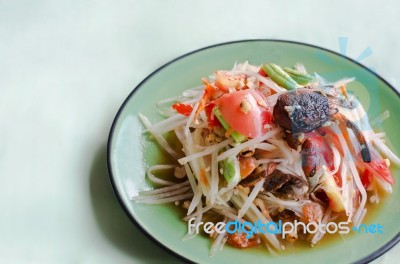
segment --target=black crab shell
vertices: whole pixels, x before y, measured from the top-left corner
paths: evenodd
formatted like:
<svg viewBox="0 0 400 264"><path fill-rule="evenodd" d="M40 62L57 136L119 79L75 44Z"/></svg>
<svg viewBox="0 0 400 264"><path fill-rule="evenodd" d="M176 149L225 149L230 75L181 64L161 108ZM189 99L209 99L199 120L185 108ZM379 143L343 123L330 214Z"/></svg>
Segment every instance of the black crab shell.
<svg viewBox="0 0 400 264"><path fill-rule="evenodd" d="M326 122L330 120L331 114L330 106L328 98L319 93L303 88L302 88L287 92L279 96L273 110L273 114L274 122L283 128L294 133L303 133L312 131L322 126Z"/></svg>

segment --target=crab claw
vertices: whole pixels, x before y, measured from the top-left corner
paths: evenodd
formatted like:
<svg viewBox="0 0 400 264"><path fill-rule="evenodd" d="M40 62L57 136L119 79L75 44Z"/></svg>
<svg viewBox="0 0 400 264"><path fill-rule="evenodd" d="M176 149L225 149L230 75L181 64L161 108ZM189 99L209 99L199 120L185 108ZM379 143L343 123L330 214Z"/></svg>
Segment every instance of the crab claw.
<svg viewBox="0 0 400 264"><path fill-rule="evenodd" d="M319 171L323 166L327 166L328 168L333 169L333 153L331 148L327 144L324 139L320 134L313 132L308 133L306 140L302 144L301 156L302 158L302 165L303 171L306 177L313 177L317 171Z"/></svg>
<svg viewBox="0 0 400 264"><path fill-rule="evenodd" d="M357 125L342 114L339 113L335 115L335 117L346 124L346 126L352 130L355 136L361 147L361 154L363 161L367 163L371 162L371 155L369 147L364 136L362 132L357 126Z"/></svg>

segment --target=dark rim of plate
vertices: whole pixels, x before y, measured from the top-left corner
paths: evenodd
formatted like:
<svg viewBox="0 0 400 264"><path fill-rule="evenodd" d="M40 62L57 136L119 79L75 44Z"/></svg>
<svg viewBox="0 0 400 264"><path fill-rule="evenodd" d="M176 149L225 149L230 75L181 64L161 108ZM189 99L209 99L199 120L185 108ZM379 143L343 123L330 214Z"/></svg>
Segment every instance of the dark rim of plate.
<svg viewBox="0 0 400 264"><path fill-rule="evenodd" d="M356 64L369 72L379 79L389 87L400 97L400 93L382 77L367 67L356 61L348 57L336 52L316 45L295 41L275 39L249 39L245 40L240 40L221 43L208 46L189 52L174 59L163 65L154 71L138 84L127 97L119 109L113 121L108 138L107 149L107 165L109 177L115 196L123 209L131 221L150 239L166 251L175 256L188 263L196 263L179 254L160 242L143 228L130 213L128 209L123 202L120 193L118 192L112 171L111 154L111 144L113 137L116 124L122 111L127 103L135 93L144 83L158 72L169 65L183 58L204 50L220 46L246 42L278 42L296 44L316 48L336 55L346 59ZM365 257L355 262L357 264L368 263L379 257L396 245L400 240L400 232L389 241L383 246Z"/></svg>

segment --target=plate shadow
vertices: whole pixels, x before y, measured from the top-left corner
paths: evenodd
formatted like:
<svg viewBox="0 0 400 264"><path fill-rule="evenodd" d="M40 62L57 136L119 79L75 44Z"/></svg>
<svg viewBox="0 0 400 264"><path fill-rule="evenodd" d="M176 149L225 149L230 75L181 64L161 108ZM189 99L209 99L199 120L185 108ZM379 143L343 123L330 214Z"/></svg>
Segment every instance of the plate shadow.
<svg viewBox="0 0 400 264"><path fill-rule="evenodd" d="M90 192L93 211L97 223L107 240L125 254L130 255L133 260L138 260L143 263L183 263L183 262L162 249L141 232L129 219L122 209L113 192L109 179L106 162L107 162L106 143L103 143L95 153L90 173Z"/></svg>

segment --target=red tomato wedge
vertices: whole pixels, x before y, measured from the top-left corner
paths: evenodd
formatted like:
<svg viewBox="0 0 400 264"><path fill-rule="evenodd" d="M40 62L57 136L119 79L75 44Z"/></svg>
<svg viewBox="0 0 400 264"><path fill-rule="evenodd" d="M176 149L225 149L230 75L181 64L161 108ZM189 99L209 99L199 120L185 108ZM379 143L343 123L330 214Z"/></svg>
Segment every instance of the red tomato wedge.
<svg viewBox="0 0 400 264"><path fill-rule="evenodd" d="M378 177L390 184L393 185L395 182L387 163L386 162L375 149L371 148L370 149L372 161L368 163L363 162L362 158L360 153L357 154L357 162L359 163L359 167L363 167L364 168L364 172L361 176L361 181L365 184L369 184L373 177Z"/></svg>
<svg viewBox="0 0 400 264"><path fill-rule="evenodd" d="M172 105L172 108L179 113L183 115L188 116L190 115L193 109L194 108L190 105L181 103L176 103Z"/></svg>
<svg viewBox="0 0 400 264"><path fill-rule="evenodd" d="M258 73L259 74L264 77L268 77L267 73L261 68L263 67L261 67Z"/></svg>
<svg viewBox="0 0 400 264"><path fill-rule="evenodd" d="M222 116L232 129L250 138L258 137L266 132L265 125L272 123L272 110L268 105L260 93L253 89L247 89L245 90L241 90L225 94L216 100L215 103L218 107Z"/></svg>
<svg viewBox="0 0 400 264"><path fill-rule="evenodd" d="M394 179L384 159L374 159L369 163L365 163L365 166L368 171L374 175L378 176L379 177L390 184L394 185Z"/></svg>
<svg viewBox="0 0 400 264"><path fill-rule="evenodd" d="M361 177L361 181L365 189L366 188L367 188L372 181L373 174L367 169L364 169L366 170L362 173Z"/></svg>
<svg viewBox="0 0 400 264"><path fill-rule="evenodd" d="M212 111L215 106L216 105L212 102L205 106L205 111L207 118L208 122L208 126L211 127L220 127L222 126L218 119L216 118L212 112Z"/></svg>

